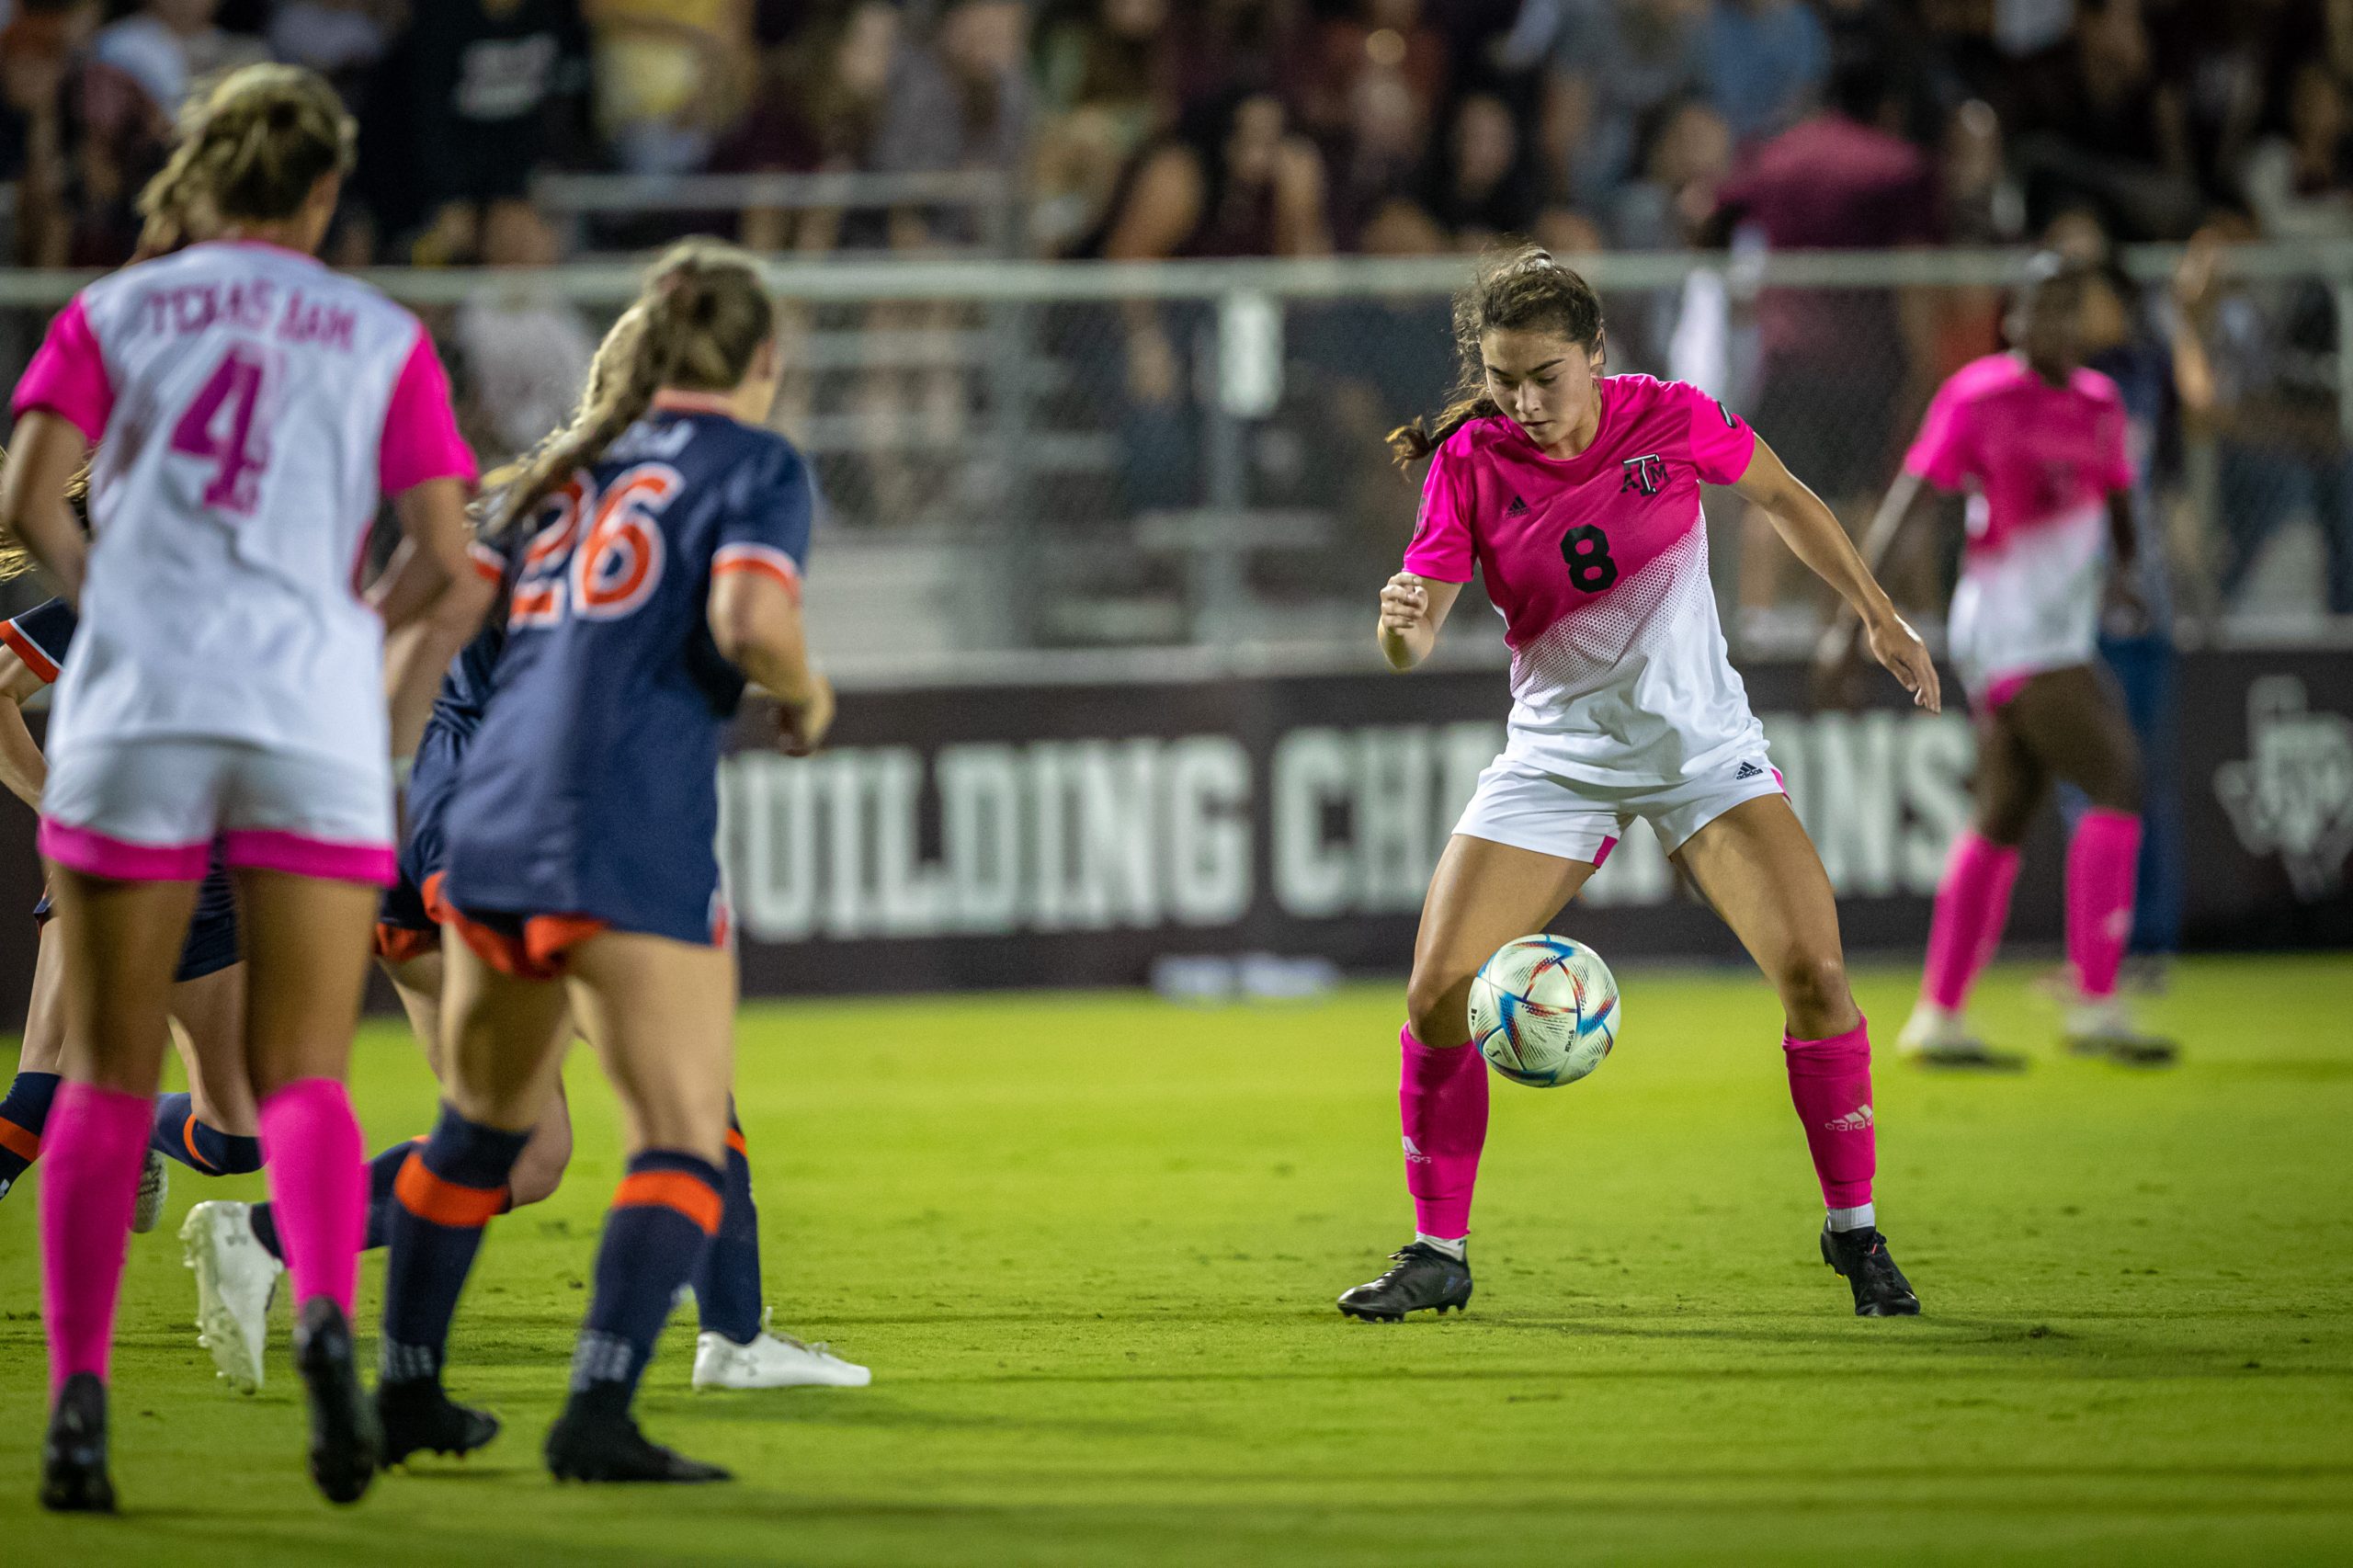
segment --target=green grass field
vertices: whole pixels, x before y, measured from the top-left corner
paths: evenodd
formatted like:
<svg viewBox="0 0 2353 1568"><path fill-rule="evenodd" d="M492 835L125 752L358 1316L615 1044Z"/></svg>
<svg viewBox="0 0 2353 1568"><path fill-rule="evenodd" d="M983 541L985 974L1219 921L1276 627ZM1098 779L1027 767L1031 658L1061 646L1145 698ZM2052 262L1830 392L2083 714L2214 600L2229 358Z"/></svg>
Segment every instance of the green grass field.
<svg viewBox="0 0 2353 1568"><path fill-rule="evenodd" d="M2353 1542L2353 958L2191 961L2150 1015L2190 1042L2187 1066L2151 1076L2058 1058L2021 969L1991 976L1981 1016L1995 1037L2043 1051L2022 1078L1933 1080L1882 1063L1881 1217L1927 1305L1921 1319L1862 1322L1813 1252L1818 1200L1783 1084L1771 996L1744 974L1633 972L1621 1049L1592 1081L1551 1094L1498 1084L1472 1253L1480 1294L1467 1316L1391 1326L1344 1322L1329 1302L1410 1233L1393 1123L1395 989L1357 988L1317 1005L1187 1012L1133 994L764 1006L746 1015L740 1076L778 1322L874 1366L871 1389L704 1396L686 1391L691 1329L674 1325L642 1404L653 1433L738 1470L739 1484L678 1493L554 1487L536 1452L561 1391L602 1205L618 1174L609 1096L585 1059L573 1071L583 1152L555 1200L495 1224L460 1321L452 1387L499 1410L509 1432L482 1457L390 1476L357 1508L330 1511L300 1474L300 1410L281 1348L261 1397L224 1392L188 1329L193 1294L170 1231L189 1201L261 1188L177 1175L166 1231L134 1243L118 1349L115 1461L125 1517L55 1521L32 1506L43 1381L32 1180L0 1208L0 1562L1017 1563L2347 1562ZM432 1090L404 1034L380 1024L360 1043L356 1083L373 1140L424 1129ZM1891 1035L1908 1002L1910 971L1866 974L1862 1001Z"/></svg>

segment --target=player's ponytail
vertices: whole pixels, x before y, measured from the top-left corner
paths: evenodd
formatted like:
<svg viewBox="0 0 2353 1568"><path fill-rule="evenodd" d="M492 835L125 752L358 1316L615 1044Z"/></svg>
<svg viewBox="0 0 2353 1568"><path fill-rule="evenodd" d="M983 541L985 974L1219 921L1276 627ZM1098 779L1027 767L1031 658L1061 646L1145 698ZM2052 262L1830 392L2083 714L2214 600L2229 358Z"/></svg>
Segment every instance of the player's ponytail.
<svg viewBox="0 0 2353 1568"><path fill-rule="evenodd" d="M171 156L142 191L138 206L146 222L141 239L141 255L162 255L189 236L233 221L276 222L295 216L324 176L347 174L354 165L357 128L331 85L313 71L267 62L234 70L185 108Z"/></svg>
<svg viewBox="0 0 2353 1568"><path fill-rule="evenodd" d="M491 531L501 534L530 514L574 472L597 462L609 446L650 410L655 393L664 389L729 392L743 381L760 347L774 336L776 314L755 257L739 248L707 239L688 239L671 247L650 268L638 297L609 331L593 359L583 397L571 420L522 457L487 475L485 485L503 494Z"/></svg>
<svg viewBox="0 0 2353 1568"><path fill-rule="evenodd" d="M1579 273L1555 260L1546 249L1531 244L1522 244L1484 257L1472 282L1454 298L1451 326L1458 356L1459 379L1449 403L1435 420L1418 418L1391 432L1386 440L1401 468L1426 459L1467 423L1502 414L1488 393L1480 340L1489 329L1551 332L1589 352L1602 343L1604 328L1599 296Z"/></svg>

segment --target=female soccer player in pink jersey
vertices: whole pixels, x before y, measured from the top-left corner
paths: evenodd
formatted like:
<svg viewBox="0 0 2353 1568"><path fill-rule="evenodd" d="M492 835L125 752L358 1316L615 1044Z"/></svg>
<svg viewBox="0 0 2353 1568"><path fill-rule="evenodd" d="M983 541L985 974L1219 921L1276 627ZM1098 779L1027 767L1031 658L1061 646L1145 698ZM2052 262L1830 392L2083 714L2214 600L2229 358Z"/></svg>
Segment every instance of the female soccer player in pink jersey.
<svg viewBox="0 0 2353 1568"><path fill-rule="evenodd" d="M1963 1011L1973 978L1997 949L2025 835L2055 779L2075 783L2090 800L2070 843L2066 865L2066 947L2076 992L2063 1027L2070 1050L2139 1065L2165 1065L2177 1057L2172 1042L2139 1031L2117 993L2117 974L2130 937L2141 835L2139 754L2126 711L2097 657L2098 620L2111 562L2129 568L2135 546L2127 414L2116 384L2081 363L2085 274L2054 256L2038 258L2010 315L2014 350L1967 364L1939 388L1866 546L1874 558L1892 545L1927 491L1969 491L1966 551L1949 616L1951 651L1977 714L1976 820L1955 842L1938 894L1920 997L1898 1048L1926 1065L2006 1068L2024 1059L1989 1048L1968 1029Z"/></svg>
<svg viewBox="0 0 2353 1568"><path fill-rule="evenodd" d="M366 1192L359 1132L342 1082L368 956L376 890L392 871L392 810L381 649L384 629L443 608L444 595L475 591L465 561L464 494L474 474L430 340L408 312L314 260L349 163L354 131L331 86L310 72L263 65L232 74L195 108L143 208L207 214L210 239L94 282L59 314L17 390L17 436L0 485L0 519L55 575L82 616L74 653L59 680L40 830L66 946L67 1069L47 1126L40 1207L52 1396L41 1499L53 1509L109 1509L105 1380L126 1233L160 1068L170 976L216 838L237 883L249 979L245 1057L297 1298L297 1361L309 1397L312 1475L330 1499L357 1499L376 1467L375 1423L356 1378L349 1325ZM364 598L355 574L381 496L390 496L408 542L392 571ZM87 541L64 504L66 482L96 444Z"/></svg>
<svg viewBox="0 0 2353 1568"><path fill-rule="evenodd" d="M1740 938L1781 997L1789 1081L1828 1209L1821 1253L1849 1283L1859 1315L1915 1314L1919 1303L1877 1233L1870 1187L1876 1164L1866 1023L1848 992L1833 892L1814 849L1786 800L1721 633L1709 579L1699 483L1729 484L1770 515L1793 551L1862 614L1874 654L1933 712L1939 698L1930 656L1866 569L1830 510L1729 410L1691 386L1631 375L1605 377L1599 299L1579 275L1531 246L1488 266L1455 304L1455 329L1465 385L1433 433L1417 423L1392 437L1404 459L1430 458L1419 520L1402 571L1381 591L1378 636L1384 656L1400 671L1425 660L1475 563L1506 625L1514 699L1506 750L1483 775L1441 858L1426 900L1409 986L1400 1096L1406 1176L1418 1231L1383 1275L1340 1296L1341 1312L1373 1320L1466 1305L1472 1290L1464 1238L1487 1119L1487 1072L1468 1040L1467 999L1474 971L1504 942L1548 925L1594 872L1634 818L1643 818Z"/></svg>

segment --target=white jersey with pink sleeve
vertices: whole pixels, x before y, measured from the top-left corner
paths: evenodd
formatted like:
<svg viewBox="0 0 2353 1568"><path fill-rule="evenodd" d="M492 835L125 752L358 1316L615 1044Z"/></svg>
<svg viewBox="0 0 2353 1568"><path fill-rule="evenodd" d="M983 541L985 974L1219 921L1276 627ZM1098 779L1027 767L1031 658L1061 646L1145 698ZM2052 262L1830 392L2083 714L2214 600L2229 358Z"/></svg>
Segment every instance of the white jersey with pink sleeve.
<svg viewBox="0 0 2353 1568"><path fill-rule="evenodd" d="M439 477L472 481L474 461L457 430L445 373L419 321L378 291L301 254L257 243L207 243L113 274L87 287L56 318L13 397L17 414L46 409L73 422L96 445L90 498L93 540L74 653L59 685L51 749L69 753L79 741L225 740L356 762L387 754L387 717L381 691L381 623L360 596L361 554L381 498Z"/></svg>
<svg viewBox="0 0 2353 1568"><path fill-rule="evenodd" d="M1550 458L1510 419L1492 416L1463 425L1434 455L1405 570L1438 581L1467 583L1475 563L1507 629L1514 701L1505 757L1564 778L1606 786L1672 786L1741 755L1764 756L1763 734L1728 656L1712 592L1699 483L1729 483L1745 474L1756 437L1744 422L1698 388L1634 374L1600 379L1601 423L1593 443L1574 459Z"/></svg>
<svg viewBox="0 0 2353 1568"><path fill-rule="evenodd" d="M2048 383L2016 355L2000 353L1965 365L1940 387L1904 460L1905 471L1946 491L1967 491L1967 548L1948 624L1951 653L1972 695L1998 701L2002 687L2029 675L2093 662L2107 562L2109 495L2133 487L2126 409L2114 381L2094 370L2079 368L2064 386Z"/></svg>

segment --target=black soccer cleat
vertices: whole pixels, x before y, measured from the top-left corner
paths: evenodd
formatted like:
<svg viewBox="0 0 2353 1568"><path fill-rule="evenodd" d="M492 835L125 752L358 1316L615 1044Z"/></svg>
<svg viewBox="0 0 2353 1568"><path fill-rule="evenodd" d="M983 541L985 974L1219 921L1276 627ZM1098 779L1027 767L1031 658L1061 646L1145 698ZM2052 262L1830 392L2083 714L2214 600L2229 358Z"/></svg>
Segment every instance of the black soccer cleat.
<svg viewBox="0 0 2353 1568"><path fill-rule="evenodd" d="M1857 1316L1876 1317L1919 1315L1920 1301L1888 1252L1883 1236L1872 1227L1837 1233L1825 1226L1821 1235L1821 1250L1824 1262L1851 1285Z"/></svg>
<svg viewBox="0 0 2353 1568"><path fill-rule="evenodd" d="M1374 1280L1352 1288L1337 1298L1336 1307L1345 1315L1370 1322L1401 1322L1412 1312L1435 1309L1441 1316L1449 1310L1465 1311L1472 1294L1472 1278L1466 1259L1456 1258L1418 1240L1391 1255L1394 1266Z"/></svg>
<svg viewBox="0 0 2353 1568"><path fill-rule="evenodd" d="M575 1396L549 1432L544 1449L546 1462L555 1480L591 1483L705 1483L733 1480L732 1473L720 1466L696 1461L645 1437L631 1415L584 1407L584 1402Z"/></svg>
<svg viewBox="0 0 2353 1568"><path fill-rule="evenodd" d="M2103 1059L2123 1065L2140 1067L2163 1067L2175 1065L2179 1060L2179 1048L2172 1040L2127 1027L2119 1027L2069 1034L2064 1042L2070 1054Z"/></svg>
<svg viewBox="0 0 2353 1568"><path fill-rule="evenodd" d="M69 1378L61 1391L51 1417L43 1446L43 1471L40 1502L50 1511L113 1513L117 1506L108 1466L107 1388L96 1374L83 1371Z"/></svg>
<svg viewBox="0 0 2353 1568"><path fill-rule="evenodd" d="M366 1493L379 1466L381 1440L374 1404L362 1391L357 1371L351 1331L341 1309L328 1297L313 1297L299 1308L294 1336L295 1362L305 1389L310 1422L310 1467L314 1483L328 1500L340 1504L353 1503Z"/></svg>
<svg viewBox="0 0 2353 1568"><path fill-rule="evenodd" d="M418 1452L426 1451L448 1457L462 1457L487 1445L500 1433L501 1424L494 1415L453 1402L436 1380L415 1380L381 1383L375 1399L381 1437L381 1466L387 1469L402 1463Z"/></svg>

